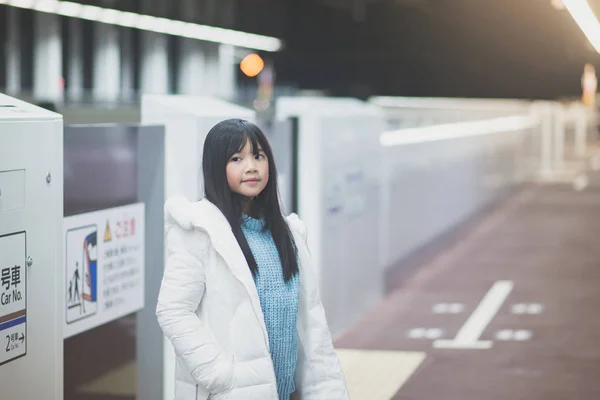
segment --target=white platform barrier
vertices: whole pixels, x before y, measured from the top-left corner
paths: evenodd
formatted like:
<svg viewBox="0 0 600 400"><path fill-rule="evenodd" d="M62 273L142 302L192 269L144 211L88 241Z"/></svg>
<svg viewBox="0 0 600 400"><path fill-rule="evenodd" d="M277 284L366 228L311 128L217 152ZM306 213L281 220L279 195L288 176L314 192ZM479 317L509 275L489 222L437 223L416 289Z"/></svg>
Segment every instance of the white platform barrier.
<svg viewBox="0 0 600 400"><path fill-rule="evenodd" d="M198 199L203 193L203 182L201 170L204 140L209 130L220 121L230 118L240 118L252 121L256 119L255 112L228 102L209 97L205 97L170 95L143 95L141 105L141 123L146 124L164 125L166 130L165 148L166 154L165 162L166 166L166 196L183 195L190 199Z"/></svg>
<svg viewBox="0 0 600 400"><path fill-rule="evenodd" d="M204 141L210 129L220 121L230 118L240 118L255 122L256 117L254 111L220 100L208 97L157 95L146 95L142 97L141 118L143 124L165 125L165 185L166 189L165 198L177 195L183 195L190 200L199 199L203 194L202 157ZM174 349L165 337L163 353L163 377L164 381L163 400L171 400L174 396L174 370L175 364Z"/></svg>
<svg viewBox="0 0 600 400"><path fill-rule="evenodd" d="M382 113L374 107L354 99L324 98L280 98L277 103L277 118L298 117L298 211L307 226L311 255L320 280L321 295L331 329L334 335L346 329L377 302L383 296L383 284L378 261L379 231L378 227L380 174L380 151L379 136L385 127Z"/></svg>
<svg viewBox="0 0 600 400"><path fill-rule="evenodd" d="M369 102L381 108L385 112L388 129L399 129L457 122L473 121L525 113L532 111L541 121L542 134L529 143L534 149L535 157L528 157L529 162L537 162L535 180L543 182L555 182L572 183L577 188L583 187L582 182L587 182L586 171L588 167L600 167L600 157L597 148L590 147L589 143L597 134L597 114L579 102L567 104L556 101L534 101L514 99L441 98L387 97L372 97Z"/></svg>
<svg viewBox="0 0 600 400"><path fill-rule="evenodd" d="M523 113L515 115L485 120L446 124L384 132L380 137L383 148L382 191L380 209L380 254L383 268L388 269L397 265L413 252L452 229L489 204L499 199L512 188L516 187L535 172L531 164L526 162L533 137L539 133L539 121L533 113Z"/></svg>
<svg viewBox="0 0 600 400"><path fill-rule="evenodd" d="M594 169L594 161L599 160L600 150L595 142L597 142L597 114L592 110L585 107L579 102L568 104L557 102L537 101L532 104L532 111L537 115L541 123L541 132L538 145L540 153L540 166L537 176L538 181L547 182L559 182L572 184L576 190L581 190L587 186L587 172L590 167Z"/></svg>
<svg viewBox="0 0 600 400"><path fill-rule="evenodd" d="M563 124L561 127L562 131L560 133L563 145L563 153L556 153L557 162L581 162L586 163L590 157L594 157L598 155L598 151L597 146L588 146L598 140L598 122L597 113L592 109L579 102L574 102L570 104L562 104L558 105L559 113L563 115Z"/></svg>

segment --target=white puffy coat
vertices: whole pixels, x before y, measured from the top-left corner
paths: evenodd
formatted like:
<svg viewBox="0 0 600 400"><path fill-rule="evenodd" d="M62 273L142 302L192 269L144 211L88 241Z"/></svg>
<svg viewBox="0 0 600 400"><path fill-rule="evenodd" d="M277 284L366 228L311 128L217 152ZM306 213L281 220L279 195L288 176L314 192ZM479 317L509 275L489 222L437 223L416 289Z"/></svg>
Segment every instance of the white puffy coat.
<svg viewBox="0 0 600 400"><path fill-rule="evenodd" d="M176 353L175 400L233 399L238 400L278 400L274 370L270 354L267 332L258 296L250 269L225 217L218 208L207 200L192 203L180 196L168 200L165 206L167 253L167 263L158 299L156 312L161 328L173 345ZM293 214L286 218L298 248L300 267L299 309L297 326L299 351L296 372L296 393L291 397L304 400L347 400L348 396L342 371L333 347L318 289L317 279L310 265L304 224Z"/></svg>

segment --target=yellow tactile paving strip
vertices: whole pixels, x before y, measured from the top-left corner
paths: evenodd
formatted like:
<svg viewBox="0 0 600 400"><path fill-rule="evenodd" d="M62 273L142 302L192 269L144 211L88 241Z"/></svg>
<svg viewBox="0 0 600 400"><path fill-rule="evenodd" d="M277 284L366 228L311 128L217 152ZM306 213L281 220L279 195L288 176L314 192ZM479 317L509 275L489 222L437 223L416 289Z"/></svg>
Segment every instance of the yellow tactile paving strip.
<svg viewBox="0 0 600 400"><path fill-rule="evenodd" d="M423 361L426 353L418 352L388 351L356 350L352 349L336 349L346 378L349 394L351 400L389 400L397 393ZM135 363L130 363L107 374L80 388L79 393L114 395L119 396L134 395L137 376Z"/></svg>
<svg viewBox="0 0 600 400"><path fill-rule="evenodd" d="M135 396L137 381L137 364L133 362L127 364L104 375L84 386L79 389L79 393L94 394L102 394L116 396Z"/></svg>
<svg viewBox="0 0 600 400"><path fill-rule="evenodd" d="M337 353L343 368L351 400L390 400L397 393L423 361L425 357L425 352L381 351L337 349Z"/></svg>

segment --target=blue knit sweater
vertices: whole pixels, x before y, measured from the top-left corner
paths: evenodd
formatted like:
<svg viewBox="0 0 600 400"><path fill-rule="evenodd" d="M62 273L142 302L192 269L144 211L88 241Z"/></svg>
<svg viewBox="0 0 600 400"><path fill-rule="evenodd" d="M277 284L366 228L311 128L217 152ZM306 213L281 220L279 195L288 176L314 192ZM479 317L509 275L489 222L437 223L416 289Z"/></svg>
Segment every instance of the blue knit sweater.
<svg viewBox="0 0 600 400"><path fill-rule="evenodd" d="M242 229L257 264L258 272L254 279L260 300L268 335L270 349L276 377L279 400L289 400L290 395L295 389L294 378L297 359L297 329L296 325L298 310L299 282L298 275L294 276L289 282L285 283L278 252L270 232L265 230L263 221L244 216L242 224Z"/></svg>

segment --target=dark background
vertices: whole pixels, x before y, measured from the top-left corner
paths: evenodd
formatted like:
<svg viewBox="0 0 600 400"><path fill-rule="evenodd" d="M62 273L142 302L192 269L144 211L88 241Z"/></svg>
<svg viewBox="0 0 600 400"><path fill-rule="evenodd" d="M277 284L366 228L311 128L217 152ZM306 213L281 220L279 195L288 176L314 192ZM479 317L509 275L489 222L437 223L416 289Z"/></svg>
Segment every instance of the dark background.
<svg viewBox="0 0 600 400"><path fill-rule="evenodd" d="M76 0L83 3L279 37L285 41L286 49L277 53L261 53L275 62L277 83L301 88L326 90L329 94L363 97L374 95L481 97L549 98L581 96L580 80L584 64L590 62L600 69L600 58L567 11L556 9L552 4L555 0ZM23 66L30 66L33 52L32 31L24 29ZM83 21L85 49L92 49L91 22ZM31 67L22 71L23 87L30 87L32 78ZM32 25L33 12L23 12L22 23L25 27ZM177 58L177 41L172 37L170 49L172 60ZM588 0L592 6L600 16L600 0ZM134 48L138 48L139 31L133 31ZM83 55L87 63L91 65L91 51ZM91 87L90 75L85 77L85 88ZM0 87L2 80L4 62L0 63ZM6 34L0 26L0 39ZM133 61L139 64L139 55ZM0 14L6 10L0 6Z"/></svg>
<svg viewBox="0 0 600 400"><path fill-rule="evenodd" d="M563 96L579 96L581 92L580 80L584 62L599 63L598 55L567 11L555 9L551 0L374 0L363 2L363 12L353 13L352 0L288 0L238 0L235 28L282 37L286 43L286 50L275 55L278 81L294 83L305 89L329 89L337 95L367 96L373 94L387 95L552 98ZM597 9L599 0L590 0L590 4Z"/></svg>

